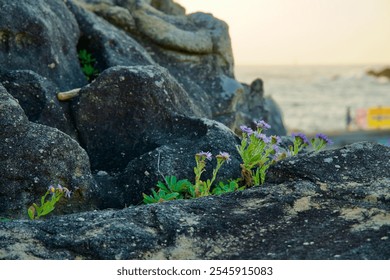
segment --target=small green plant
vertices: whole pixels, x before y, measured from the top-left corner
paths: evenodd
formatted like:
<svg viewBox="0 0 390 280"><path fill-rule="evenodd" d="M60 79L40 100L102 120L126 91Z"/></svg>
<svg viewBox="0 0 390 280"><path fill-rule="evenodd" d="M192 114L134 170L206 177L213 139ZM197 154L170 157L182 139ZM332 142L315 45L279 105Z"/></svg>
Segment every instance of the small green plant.
<svg viewBox="0 0 390 280"><path fill-rule="evenodd" d="M98 73L97 69L94 68L95 62L96 64L96 59L93 58L91 54L86 51L88 50L82 49L81 49L78 54L78 57L80 62L81 68L85 76L87 77L88 81L92 81L93 79Z"/></svg>
<svg viewBox="0 0 390 280"><path fill-rule="evenodd" d="M28 209L28 215L31 220L39 219L39 218L48 214L54 210L55 208L55 204L64 196L68 198L70 198L71 194L71 190L70 192L66 187L62 187L62 186L58 184L57 187L55 187L51 185L46 192L41 198L40 202L40 206L35 203L33 203ZM48 194L49 195L51 196L47 199Z"/></svg>
<svg viewBox="0 0 390 280"><path fill-rule="evenodd" d="M245 186L240 187L237 181L238 180L232 180L228 183L219 182L218 186L213 189L212 194L215 195L219 195L223 194L237 191L246 189L245 188Z"/></svg>
<svg viewBox="0 0 390 280"><path fill-rule="evenodd" d="M164 177L165 183L159 181L157 184L157 191L152 189L152 195L143 194L143 202L147 204L152 203L161 202L178 199L184 199L201 197L211 195L213 191L212 186L220 169L224 162L230 162L230 155L225 152L221 152L216 156L217 162L216 168L214 168L212 178L205 181L200 177L205 170L207 160L211 161L213 155L209 152L200 152L195 155L196 166L194 167L195 179L195 184L193 184L189 181L187 179L178 181L175 176L168 176ZM224 189L220 187L218 193L221 194Z"/></svg>
<svg viewBox="0 0 390 280"><path fill-rule="evenodd" d="M267 172L270 166L280 160L289 156L295 156L303 150L311 145L314 152L318 152L333 142L324 134L317 134L310 142L303 133L292 133L293 144L289 146L287 151L282 149L280 145L282 141L279 136L266 136L263 131L272 127L264 121L254 121L256 127L255 131L245 125L240 126L242 133L241 144L236 146L238 152L242 159L241 170L241 177L228 183L219 182L218 186L213 186L218 172L223 164L230 161L230 154L223 152L216 156L217 164L213 171L211 179L203 180L202 175L205 171L207 161L212 161L212 154L209 152L200 152L195 155L196 166L194 168L195 179L193 184L187 180L179 180L174 176L170 176L164 177L165 183L159 181L157 184L157 191L152 189L152 195L143 194L144 199L144 203L153 203L171 200L180 199L196 198L211 195L218 195L245 189L249 187L258 186L264 184Z"/></svg>
<svg viewBox="0 0 390 280"><path fill-rule="evenodd" d="M260 185L264 183L267 170L278 158L279 145L281 141L280 137L274 136L268 137L261 132L270 128L270 125L263 121L256 121L256 130L254 131L250 128L246 126L241 126L242 136L241 145L237 145L237 150L243 161L241 165L241 173L245 186L249 187L255 185Z"/></svg>
<svg viewBox="0 0 390 280"><path fill-rule="evenodd" d="M159 181L157 184L158 191L152 190L152 194L153 195L149 196L143 193L144 203L148 204L152 203L161 202L177 199L182 199L186 196L189 191L189 187L193 185L187 180L179 180L178 182L176 176L165 176L164 179L165 183Z"/></svg>

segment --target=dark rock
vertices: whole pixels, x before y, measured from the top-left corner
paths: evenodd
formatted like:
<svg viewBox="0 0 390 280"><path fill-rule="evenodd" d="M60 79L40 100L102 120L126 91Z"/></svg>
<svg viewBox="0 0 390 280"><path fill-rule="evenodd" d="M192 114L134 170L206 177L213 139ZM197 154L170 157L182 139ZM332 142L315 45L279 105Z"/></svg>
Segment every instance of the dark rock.
<svg viewBox="0 0 390 280"><path fill-rule="evenodd" d="M367 74L372 76L379 77L385 77L389 79L390 79L390 68L384 68L384 69L377 71L371 70L367 71Z"/></svg>
<svg viewBox="0 0 390 280"><path fill-rule="evenodd" d="M173 15L185 15L185 8L180 5L176 3L171 0L152 0L150 5L166 14Z"/></svg>
<svg viewBox="0 0 390 280"><path fill-rule="evenodd" d="M58 89L52 82L30 70L16 70L0 75L0 81L3 85L9 94L16 98L30 121L56 128L76 139L76 132L71 122L68 103L60 103L57 98Z"/></svg>
<svg viewBox="0 0 390 280"><path fill-rule="evenodd" d="M237 105L237 114L236 114L233 127L234 127L237 134L241 134L241 130L238 128L242 125L252 126L254 129L254 121L263 120L270 124L271 128L265 132L268 135L275 135L282 136L286 135L286 130L283 123L282 112L274 100L270 97L264 97L263 82L261 79L255 79L250 86L243 84L245 90L242 98Z"/></svg>
<svg viewBox="0 0 390 280"><path fill-rule="evenodd" d="M93 194L95 185L90 172L88 156L78 144L67 135L54 128L30 122L16 99L7 93L4 87L0 85L0 143L0 194L0 216L20 218L27 217L27 208L34 202L38 202L50 184L61 184L75 193L69 201L62 200L55 212L59 214L89 210L93 209Z"/></svg>
<svg viewBox="0 0 390 280"><path fill-rule="evenodd" d="M304 157L293 158L281 163L282 167L293 160L300 166L311 165L304 170L314 170L327 174L328 166L322 161L339 156L337 160L341 167L330 185L328 175L313 182L310 178L292 181L287 177L279 184L266 184L261 187L221 196L179 201L143 206L133 206L119 211L107 210L68 215L37 222L27 221L0 222L0 259L300 259L390 259L390 236L388 156L390 149L377 145L366 143L311 155L309 163ZM370 159L355 164L362 155ZM349 177L349 180L343 179L344 175ZM380 155L377 149L385 153ZM374 172L374 166L379 170Z"/></svg>
<svg viewBox="0 0 390 280"><path fill-rule="evenodd" d="M313 182L323 182L331 184L354 182L362 184L372 182L373 178L377 180L386 179L390 178L389 172L387 171L390 167L390 152L389 148L379 144L375 144L366 142L357 143L338 149L320 152L321 153L310 153L299 155L287 161L282 161L277 164L272 166L269 170L268 177L268 182L281 182L288 179L295 181L303 179ZM382 162L377 159L383 158ZM312 168L316 166L319 168Z"/></svg>
<svg viewBox="0 0 390 280"><path fill-rule="evenodd" d="M84 49L88 51L96 60L96 69L101 72L110 67L124 65L124 66L143 65L149 65L154 64L153 60L142 46L141 46L125 32L117 28L103 19L88 11L80 6L76 5L73 1L67 1L67 5L74 15L78 23L80 30L80 38L77 46L79 50ZM118 17L118 12L104 9L105 13L113 13ZM126 23L127 18L125 18Z"/></svg>
<svg viewBox="0 0 390 280"><path fill-rule="evenodd" d="M158 147L131 160L126 167L123 173L103 176L95 176L100 186L101 204L98 208L122 208L128 205L141 203L143 193L151 194L151 189L155 188L157 181L165 182L163 176L175 176L179 179L189 179L193 184L195 176L193 170L196 164L195 159L195 154L204 151L209 151L215 156L221 152L228 152L231 156L231 161L223 165L219 172L215 183L216 185L221 181L228 182L229 179L236 179L240 177L240 157L235 149L239 139L227 127L217 122L206 119L201 119L185 117L176 117L172 127L168 130L164 132L164 137L158 140ZM216 165L216 158L209 162L207 162L206 171L202 176L203 180L212 178L212 170Z"/></svg>
<svg viewBox="0 0 390 280"><path fill-rule="evenodd" d="M80 87L86 84L86 80L81 70L76 51L76 46L79 34L77 23L74 17L65 6L64 1L56 0L50 1L38 0L33 2L25 0L14 1L0 0L0 70L4 71L17 70L31 70L55 83L62 90L67 90Z"/></svg>
<svg viewBox="0 0 390 280"><path fill-rule="evenodd" d="M117 171L123 170L129 161L181 136L185 134L177 118L178 115L196 116L201 114L194 104L192 104L187 94L176 81L165 69L157 66L119 67L109 68L104 72L90 85L81 89L79 99L75 100L73 107L74 116L81 144L90 156L92 170Z"/></svg>
<svg viewBox="0 0 390 280"><path fill-rule="evenodd" d="M234 62L227 24L215 18L209 14L197 13L184 16L183 12L169 12L177 5L171 1L113 1L79 0L78 3L85 8L95 13L126 32L144 47L156 63L166 68L178 81L188 93L191 98L202 110L203 116L223 123L234 130L238 128L239 121L243 120L242 115L252 120L257 119L265 119L268 113L264 111L251 110L242 112L239 103L248 104L255 99L247 98L243 85L234 79ZM249 106L256 107L264 107L263 102ZM254 98L258 101L264 102L263 98ZM135 65L132 63L126 64L122 61L121 65ZM277 131L283 133L283 126ZM92 32L85 31L88 35ZM78 22L86 21L83 19Z"/></svg>

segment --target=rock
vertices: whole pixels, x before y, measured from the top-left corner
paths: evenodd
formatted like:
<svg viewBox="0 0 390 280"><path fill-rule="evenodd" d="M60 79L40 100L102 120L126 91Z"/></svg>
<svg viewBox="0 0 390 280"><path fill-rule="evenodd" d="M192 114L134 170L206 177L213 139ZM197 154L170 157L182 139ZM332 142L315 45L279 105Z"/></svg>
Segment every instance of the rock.
<svg viewBox="0 0 390 280"><path fill-rule="evenodd" d="M263 120L270 124L271 128L265 132L268 135L275 135L282 136L286 135L286 130L283 123L282 114L280 109L274 100L270 97L264 97L263 82L261 79L255 79L250 86L243 83L244 89L244 95L237 105L237 109L238 113L236 114L233 127L235 127L235 132L240 135L242 131L238 128L242 125L253 126L254 121L259 120Z"/></svg>
<svg viewBox="0 0 390 280"><path fill-rule="evenodd" d="M376 182L377 181L390 179L390 175L388 171L390 167L390 149L382 145L365 142L361 143L357 143L338 149L320 152L319 154L311 153L299 155L288 161L283 161L278 164L274 165L269 169L268 178L268 182L280 182L288 180L298 181L302 179L314 182L322 182L331 184L350 183L353 188L352 182L363 184L371 184L374 177ZM312 168L316 166L319 168Z"/></svg>
<svg viewBox="0 0 390 280"><path fill-rule="evenodd" d="M185 15L185 8L181 6L182 5L176 3L171 0L152 0L150 4L155 8L165 13L165 14L174 15Z"/></svg>
<svg viewBox="0 0 390 280"><path fill-rule="evenodd" d="M136 66L131 67L114 67L105 71L94 81L88 86L81 89L79 98L73 101L72 109L81 145L85 148L91 160L92 169L96 175L100 171L108 172L105 176L95 175L100 187L100 208L122 208L126 205L137 204L142 200L142 192L149 192L156 184L158 180L162 180L161 173L168 175L174 175L180 178L193 178L194 156L201 151L212 151L215 155L222 151L231 152L233 159L230 166L220 171L220 178L226 179L239 177L239 157L234 146L238 144L238 139L231 130L219 123L206 119L199 118L203 113L194 105L187 94L172 76L163 68L156 66ZM208 166L208 177L212 171L212 165ZM159 169L157 164L159 154L161 158Z"/></svg>
<svg viewBox="0 0 390 280"><path fill-rule="evenodd" d="M182 126L176 119L181 115L196 116L201 114L198 108L192 103L187 94L177 82L165 69L157 66L145 66L123 67L118 66L109 69L104 72L90 85L81 89L79 98L75 100L72 108L81 144L87 152L91 161L92 170L117 171L124 170L129 161L139 156L149 152L166 143L181 137L186 132L179 130Z"/></svg>
<svg viewBox="0 0 390 280"><path fill-rule="evenodd" d="M54 128L30 122L16 99L7 93L4 87L0 85L0 143L0 194L0 216L19 218L27 218L27 208L34 202L38 202L50 184L61 184L71 190L74 194L69 201L62 200L56 208L56 214L61 214L94 209L93 199L95 184L90 172L88 156L78 143L65 134Z"/></svg>
<svg viewBox="0 0 390 280"><path fill-rule="evenodd" d="M75 16L80 29L81 35L79 39L77 47L79 50L84 49L91 53L96 60L96 69L101 72L113 66L118 66L122 65L126 66L141 65L150 65L155 63L150 56L143 47L142 47L124 31L117 28L103 19L88 11L82 8L82 6L76 5L77 1L66 1L69 8ZM117 19L118 15L116 10L109 9L108 11L104 9L105 12L115 15ZM128 13L128 11L116 6L114 7L117 8ZM122 21L128 22L127 17ZM122 16L120 12L118 16Z"/></svg>
<svg viewBox="0 0 390 280"><path fill-rule="evenodd" d="M367 74L372 76L379 77L385 77L389 79L390 79L390 68L385 68L379 71L377 71L371 70L367 71Z"/></svg>
<svg viewBox="0 0 390 280"><path fill-rule="evenodd" d="M143 46L156 63L168 69L171 75L175 77L192 99L204 112L203 116L223 123L232 129L237 129L237 120L241 114L247 114L252 119L261 119L266 116L257 111L241 112L237 104L251 102L244 98L244 86L234 79L234 62L227 24L215 18L210 14L196 13L185 16L182 12L165 12L175 5L172 1L112 1L78 0L79 5L95 13L126 32ZM123 60L121 65L135 65L132 63L126 64ZM262 102L256 106L263 106ZM92 33L86 31L86 35Z"/></svg>
<svg viewBox="0 0 390 280"><path fill-rule="evenodd" d="M388 174L390 149L379 145L363 143L332 151L326 151L306 157L291 158L280 163L276 169L282 172L285 165L287 174L293 163L305 167L304 171L314 170L318 177L298 175L299 180L290 180L291 176L281 177L278 183L268 183L260 187L221 196L207 197L194 200L181 200L144 206L134 206L121 210L109 210L81 213L52 218L42 221L18 221L0 222L0 259L253 259L370 259L374 260L390 258L389 178ZM341 166L334 177L329 177L329 158ZM350 179L343 179L347 175Z"/></svg>
<svg viewBox="0 0 390 280"><path fill-rule="evenodd" d="M129 205L136 205L142 202L142 193L151 194L151 189L155 188L158 181L164 182L164 176L175 176L179 179L189 179L193 184L195 175L193 170L196 165L195 158L195 154L204 151L209 151L215 156L221 152L228 152L231 156L231 161L224 164L218 173L215 184L216 186L221 181L227 182L231 179L235 179L240 177L240 167L241 159L236 150L236 147L239 143L238 139L230 129L220 123L206 119L183 117L178 116L172 122L173 127L164 132L164 137L158 140L158 146L154 149L130 160L124 171L118 174L113 174L110 176L95 176L96 180L99 184L100 188L100 209L111 208L122 208ZM212 170L216 165L216 158L206 164L206 171L202 176L202 180L211 179L212 175Z"/></svg>
<svg viewBox="0 0 390 280"><path fill-rule="evenodd" d="M74 127L72 123L68 104L59 102L56 96L58 89L52 82L30 70L16 70L0 75L0 81L8 92L15 98L16 98L30 121L42 124L56 128L76 139L77 135Z"/></svg>
<svg viewBox="0 0 390 280"><path fill-rule="evenodd" d="M64 1L56 0L50 1L38 0L33 2L25 0L16 1L0 0L0 21L0 71L21 70L31 70L55 83L62 90L67 90L85 85L87 82L81 70L76 51L76 45L78 40L79 32L76 20L66 7Z"/></svg>

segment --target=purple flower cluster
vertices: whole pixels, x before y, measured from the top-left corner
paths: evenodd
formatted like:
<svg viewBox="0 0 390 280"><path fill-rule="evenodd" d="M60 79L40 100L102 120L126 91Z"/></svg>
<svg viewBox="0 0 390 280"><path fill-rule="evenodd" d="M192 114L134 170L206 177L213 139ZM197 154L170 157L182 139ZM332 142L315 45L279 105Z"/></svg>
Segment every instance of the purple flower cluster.
<svg viewBox="0 0 390 280"><path fill-rule="evenodd" d="M217 154L217 158L220 158L224 160L225 161L229 162L231 161L230 154L226 152L220 152L218 156Z"/></svg>
<svg viewBox="0 0 390 280"><path fill-rule="evenodd" d="M260 121L256 121L254 122L257 128L265 129L266 130L271 128L271 126L269 124L262 120L258 120Z"/></svg>
<svg viewBox="0 0 390 280"><path fill-rule="evenodd" d="M326 144L331 145L333 144L333 141L328 138L329 137L324 134L320 133L317 133L315 137L319 139L324 141Z"/></svg>
<svg viewBox="0 0 390 280"><path fill-rule="evenodd" d="M53 196L56 191L57 191L61 193L64 193L65 197L70 198L72 192L67 188L66 187L62 187L59 183L56 188L52 185L51 184L48 188L48 190Z"/></svg>
<svg viewBox="0 0 390 280"><path fill-rule="evenodd" d="M310 143L308 139L305 134L298 132L300 133L292 133L292 137L296 138L300 138L303 144L305 144L309 145Z"/></svg>
<svg viewBox="0 0 390 280"><path fill-rule="evenodd" d="M240 128L241 129L243 133L245 133L249 136L253 134L254 132L252 129L244 125L241 125Z"/></svg>
<svg viewBox="0 0 390 280"><path fill-rule="evenodd" d="M204 152L202 151L198 153L195 155L201 158L205 158L210 161L211 161L212 157L212 156L211 152Z"/></svg>

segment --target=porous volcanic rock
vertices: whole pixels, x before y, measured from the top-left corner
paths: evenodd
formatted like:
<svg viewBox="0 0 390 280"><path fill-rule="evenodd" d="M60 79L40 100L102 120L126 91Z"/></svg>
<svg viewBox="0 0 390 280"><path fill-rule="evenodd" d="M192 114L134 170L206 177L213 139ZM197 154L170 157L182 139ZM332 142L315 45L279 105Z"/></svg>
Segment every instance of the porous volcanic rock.
<svg viewBox="0 0 390 280"><path fill-rule="evenodd" d="M308 158L304 156L284 160L274 167L278 174L287 173L293 164L305 169L292 180L291 176L280 177L279 183L269 183L239 192L193 200L181 200L143 206L134 206L121 210L108 210L66 215L36 222L24 220L0 222L0 259L7 259L373 259L390 259L390 239L389 148L371 143L361 143L335 150L313 154ZM341 165L332 169L338 175L330 178L327 164ZM318 175L314 177L301 175L311 170ZM355 164L363 156L369 159Z"/></svg>
<svg viewBox="0 0 390 280"><path fill-rule="evenodd" d="M4 87L0 83L0 203L0 216L18 218L27 217L27 209L32 203L37 202L46 191L50 184L61 184L71 190L74 194L70 200L63 200L58 205L57 214L69 213L94 209L93 199L95 184L90 172L89 160L87 154L72 138L56 129L28 121L27 117L16 99L7 93Z"/></svg>
<svg viewBox="0 0 390 280"><path fill-rule="evenodd" d="M67 103L59 102L57 95L59 88L47 79L30 70L15 70L0 74L0 81L10 95L11 94L17 100L30 121L56 128L72 137L72 138L76 139L76 132L71 119L69 111L69 107Z"/></svg>
<svg viewBox="0 0 390 280"><path fill-rule="evenodd" d="M35 1L23 0L18 1L0 0L0 70L4 71L17 70L31 70L55 83L62 90L68 90L82 86L87 83L86 79L81 70L77 56L76 45L78 41L79 33L79 29L76 21L73 15L67 8L63 1L55 0L51 1L39 0Z"/></svg>

